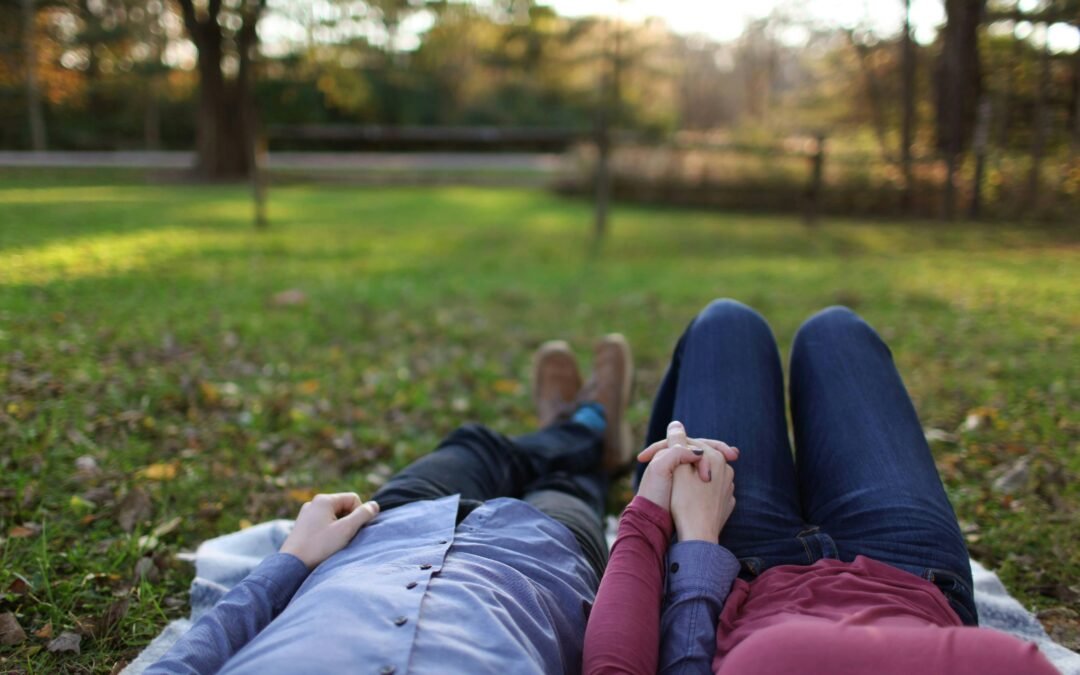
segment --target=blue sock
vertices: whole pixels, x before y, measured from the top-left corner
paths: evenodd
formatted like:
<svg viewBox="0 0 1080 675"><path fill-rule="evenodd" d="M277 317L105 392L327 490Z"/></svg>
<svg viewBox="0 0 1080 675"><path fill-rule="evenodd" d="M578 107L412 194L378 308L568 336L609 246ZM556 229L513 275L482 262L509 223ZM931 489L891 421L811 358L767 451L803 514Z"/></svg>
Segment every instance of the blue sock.
<svg viewBox="0 0 1080 675"><path fill-rule="evenodd" d="M606 423L603 406L595 402L590 402L580 405L571 418L571 421L579 423L600 434L604 433L606 429Z"/></svg>

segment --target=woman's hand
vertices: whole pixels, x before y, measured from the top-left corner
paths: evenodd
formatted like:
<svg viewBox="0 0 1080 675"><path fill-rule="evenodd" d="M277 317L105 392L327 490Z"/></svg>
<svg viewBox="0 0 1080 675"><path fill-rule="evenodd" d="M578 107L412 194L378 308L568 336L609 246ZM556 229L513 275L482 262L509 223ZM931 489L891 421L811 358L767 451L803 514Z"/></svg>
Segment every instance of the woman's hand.
<svg viewBox="0 0 1080 675"><path fill-rule="evenodd" d="M679 541L701 540L717 543L721 532L735 506L734 487L734 472L721 452L709 450L698 464L698 471L677 466L674 473L670 508ZM711 478L708 482L702 481L698 475L702 467L706 467Z"/></svg>
<svg viewBox="0 0 1080 675"><path fill-rule="evenodd" d="M738 449L721 442L708 439L696 439L688 440L683 425L677 421L673 421L669 424L667 438L651 445L640 453L637 458L639 462L649 462L638 489L638 494L657 505L670 510L672 481L675 469L684 464L697 464L701 481L709 481L709 466L701 461L707 449L721 453L731 461L738 458Z"/></svg>
<svg viewBox="0 0 1080 675"><path fill-rule="evenodd" d="M310 570L347 545L359 530L379 513L379 505L372 500L363 504L356 493L337 493L333 494L319 494L302 506L293 528L279 551L293 555L300 559Z"/></svg>

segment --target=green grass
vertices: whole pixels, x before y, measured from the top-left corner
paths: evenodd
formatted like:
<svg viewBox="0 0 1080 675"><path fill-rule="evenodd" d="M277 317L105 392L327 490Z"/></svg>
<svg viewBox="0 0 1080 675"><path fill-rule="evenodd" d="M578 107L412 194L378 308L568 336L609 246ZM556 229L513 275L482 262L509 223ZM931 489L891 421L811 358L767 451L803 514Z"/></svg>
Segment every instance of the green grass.
<svg viewBox="0 0 1080 675"><path fill-rule="evenodd" d="M1080 600L1080 402L1080 239L1075 232L1026 226L830 221L811 231L792 219L636 208L615 209L612 235L599 259L589 261L589 205L536 191L468 189L364 189L310 185L272 188L269 232L253 232L246 188L142 185L130 174L0 173L0 500L0 612L13 612L29 636L23 644L0 648L0 670L104 672L135 655L169 619L182 616L191 569L175 557L209 537L294 511L310 489L371 489L389 472L426 452L458 423L475 419L512 434L533 426L527 381L530 352L548 337L568 338L585 358L594 337L615 329L628 335L640 368L631 416L639 436L670 349L691 316L715 296L741 299L769 317L785 352L799 323L822 306L844 302L863 314L889 341L926 427L956 434L933 448L975 557L1000 570L1009 587L1075 648ZM81 655L49 653L35 632L50 623L55 636L66 630L83 633ZM1021 457L1031 457L1027 479L1009 496L992 488L993 479ZM118 523L124 498L143 491L152 505L128 533ZM302 290L306 303L277 307L270 298L286 289ZM151 560L150 580L134 578L141 558ZM77 470L80 457L94 458L97 469ZM149 537L177 517L175 529ZM613 502L629 496L623 483Z"/></svg>

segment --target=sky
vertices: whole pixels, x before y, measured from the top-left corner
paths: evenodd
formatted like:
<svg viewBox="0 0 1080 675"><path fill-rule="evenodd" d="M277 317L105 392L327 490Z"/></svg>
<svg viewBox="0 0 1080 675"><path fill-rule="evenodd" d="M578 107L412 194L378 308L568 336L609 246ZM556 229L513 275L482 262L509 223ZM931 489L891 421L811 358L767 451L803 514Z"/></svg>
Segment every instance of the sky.
<svg viewBox="0 0 1080 675"><path fill-rule="evenodd" d="M639 21L649 17L662 18L675 33L701 34L718 41L729 41L737 39L749 22L779 10L803 23L865 29L885 38L897 35L903 24L903 0L537 0L565 16L618 15L629 21ZM271 1L272 12L259 24L265 52L272 54L289 52L291 44L304 41L304 29L287 17L307 5L289 0ZM911 14L915 40L928 45L936 38L938 29L945 21L944 0L911 0ZM418 12L407 19L398 35L397 48L406 51L419 47L424 32L432 26L434 17L430 12ZM1047 37L1051 50L1069 52L1080 50L1080 31L1068 25L1058 24L1049 29ZM779 32L779 39L796 45L808 37L804 28L793 26ZM376 24L359 26L364 35L378 45L382 38ZM1026 39L1033 31L1032 25L1023 23L1016 27L1017 36ZM1029 11L1037 7L1041 0L1018 0L1021 9ZM491 0L464 0L483 5ZM1037 44L1042 41L1042 33L1033 36ZM309 6L316 8L321 3L317 1Z"/></svg>

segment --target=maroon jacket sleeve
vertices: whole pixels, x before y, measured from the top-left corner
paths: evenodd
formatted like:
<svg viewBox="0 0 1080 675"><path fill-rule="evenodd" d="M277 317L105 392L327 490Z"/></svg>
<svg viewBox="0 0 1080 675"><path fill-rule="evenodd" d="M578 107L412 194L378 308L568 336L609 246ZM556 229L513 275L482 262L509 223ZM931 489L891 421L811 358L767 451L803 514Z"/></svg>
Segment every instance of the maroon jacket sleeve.
<svg viewBox="0 0 1080 675"><path fill-rule="evenodd" d="M635 498L623 513L615 542L587 625L584 649L584 669L585 674L632 673L655 675L657 670L660 638L659 633L664 577L664 558L673 530L672 519L666 510L641 496Z"/></svg>

